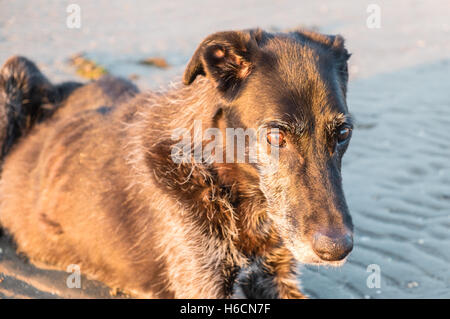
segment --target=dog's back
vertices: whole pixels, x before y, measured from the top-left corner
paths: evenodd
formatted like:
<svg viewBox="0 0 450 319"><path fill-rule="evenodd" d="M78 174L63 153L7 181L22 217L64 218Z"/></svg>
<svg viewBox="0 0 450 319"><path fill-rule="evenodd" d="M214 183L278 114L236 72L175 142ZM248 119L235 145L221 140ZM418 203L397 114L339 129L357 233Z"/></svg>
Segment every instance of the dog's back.
<svg viewBox="0 0 450 319"><path fill-rule="evenodd" d="M139 91L135 85L128 81L114 76L106 75L101 78L97 81L86 84L77 88L61 102L55 114L56 116L61 117L71 116L83 110L93 110L101 108L99 111L105 110L123 103L135 96Z"/></svg>
<svg viewBox="0 0 450 319"><path fill-rule="evenodd" d="M69 117L83 110L93 110L101 107L106 110L129 99L138 92L137 87L127 80L106 75L98 81L85 84L74 82L66 82L56 85L52 84L41 72L33 62L21 56L13 56L7 60L0 70L0 142L1 146L0 161L4 158L20 138L26 136L36 125L53 117Z"/></svg>
<svg viewBox="0 0 450 319"><path fill-rule="evenodd" d="M129 268L131 264L142 261L129 250L128 243L137 241L136 237L142 235L133 232L133 225L124 225L130 228L130 232L117 231L125 220L120 215L132 212L134 203L127 200L129 184L126 159L121 149L123 145L123 133L120 129L122 117L121 110L100 107L93 110L80 111L71 115L63 114L39 124L37 128L28 134L25 141L18 143L6 158L0 191L0 223L13 235L19 250L34 260L62 266L77 264L88 273L114 286L125 287L130 282L136 282L136 274L127 272L115 273L121 268ZM91 93L90 97L103 94L94 90L103 84L98 82L83 89ZM60 109L65 113L70 109ZM97 275L96 269L102 269ZM140 267L133 264L135 269Z"/></svg>

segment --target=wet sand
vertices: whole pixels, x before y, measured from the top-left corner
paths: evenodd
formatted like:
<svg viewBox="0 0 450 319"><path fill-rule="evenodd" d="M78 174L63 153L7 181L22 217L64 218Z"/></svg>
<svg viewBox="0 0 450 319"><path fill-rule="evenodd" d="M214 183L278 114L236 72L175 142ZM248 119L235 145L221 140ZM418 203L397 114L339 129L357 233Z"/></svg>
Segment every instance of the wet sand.
<svg viewBox="0 0 450 319"><path fill-rule="evenodd" d="M141 89L155 89L179 78L187 61L202 38L214 31L259 26L266 29L282 30L300 25L317 28L320 32L342 34L347 40L347 46L351 53L348 104L356 123L352 141L343 163L344 188L355 225L355 247L347 263L340 268L301 266L304 291L314 298L450 298L450 40L450 5L447 0L425 1L376 1L381 7L381 29L369 29L366 25L368 1L324 1L320 4L304 1L247 1L230 0L222 3L190 2L137 1L132 4L118 1L77 1L82 11L82 29L68 29L65 23L67 2L41 1L0 2L0 64L13 54L24 55L36 61L53 82L80 79L66 62L75 53L82 52L101 63L114 74L126 77L133 75ZM100 283L82 279L82 289L69 289L66 285L67 273L34 267L15 255L10 244L3 237L0 241L0 298L105 298L110 297L109 290ZM167 70L140 65L138 61L151 56L163 56L171 66ZM372 264L379 265L381 272L381 287L369 288L366 283L369 273L366 268Z"/></svg>

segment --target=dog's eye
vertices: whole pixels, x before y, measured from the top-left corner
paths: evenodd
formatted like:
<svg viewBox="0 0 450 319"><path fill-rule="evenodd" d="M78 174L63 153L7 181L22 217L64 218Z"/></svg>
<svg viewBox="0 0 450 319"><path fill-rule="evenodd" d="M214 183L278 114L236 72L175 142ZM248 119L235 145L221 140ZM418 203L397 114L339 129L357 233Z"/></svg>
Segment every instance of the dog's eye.
<svg viewBox="0 0 450 319"><path fill-rule="evenodd" d="M285 138L283 133L277 130L278 131L269 131L267 135L267 139L268 143L272 145L277 147L281 147L285 146L286 143Z"/></svg>
<svg viewBox="0 0 450 319"><path fill-rule="evenodd" d="M352 130L350 127L346 126L339 128L338 133L338 137L337 137L339 145L344 143L348 140L351 135Z"/></svg>

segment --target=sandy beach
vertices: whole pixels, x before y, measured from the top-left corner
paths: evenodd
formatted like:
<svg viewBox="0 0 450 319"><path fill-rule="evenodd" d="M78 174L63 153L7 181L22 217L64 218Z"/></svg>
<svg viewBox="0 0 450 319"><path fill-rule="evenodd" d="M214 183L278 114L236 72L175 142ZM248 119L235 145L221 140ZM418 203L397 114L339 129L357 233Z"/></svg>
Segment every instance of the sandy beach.
<svg viewBox="0 0 450 319"><path fill-rule="evenodd" d="M66 61L76 53L83 52L115 75L133 79L141 90L165 87L172 81L179 81L184 68L199 42L210 33L221 30L259 27L273 31L290 29L300 26L313 28L325 33L344 35L348 49L352 54L349 67L350 76L348 104L356 123L351 144L344 158L343 169L344 188L355 227L355 247L346 264L340 268L301 266L303 290L312 298L450 298L450 4L448 0L384 1L310 1L302 0L209 2L205 1L91 1L86 0L68 1L37 0L31 1L0 1L0 64L13 54L23 55L34 61L53 82L72 80L83 81ZM32 266L15 254L12 247L3 236L0 240L0 298L112 298L109 289L100 283L82 278L82 289L68 289L66 283L68 273ZM81 7L81 28L69 29L66 24L66 8L72 2ZM367 8L373 2L381 8L381 28L368 28L366 21L369 15ZM381 286L372 288L367 283L369 265L377 265L380 270ZM137 63L141 59L157 56L167 60L169 68L148 67Z"/></svg>

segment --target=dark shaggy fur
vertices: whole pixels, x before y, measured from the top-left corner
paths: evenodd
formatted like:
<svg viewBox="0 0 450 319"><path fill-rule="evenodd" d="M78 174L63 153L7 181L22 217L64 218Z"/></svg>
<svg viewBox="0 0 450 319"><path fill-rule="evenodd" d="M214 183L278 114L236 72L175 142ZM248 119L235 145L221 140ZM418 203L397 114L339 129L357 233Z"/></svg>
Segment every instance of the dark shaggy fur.
<svg viewBox="0 0 450 319"><path fill-rule="evenodd" d="M240 296L251 298L303 298L296 273L296 263L340 264L352 247L352 224L341 186L340 163L350 138L351 124L346 105L347 65L348 54L340 36L329 36L303 31L286 34L270 34L260 30L215 33L205 39L194 54L185 71L184 84L162 93L145 93L137 95L134 87L118 79L109 78L77 88L67 97L59 100L53 115L38 123L16 145L5 160L0 191L0 222L12 235L20 250L32 259L64 267L70 264L79 264L82 272L140 297L221 298ZM192 132L194 120L202 120L203 129L210 128L278 128L283 133L284 143L279 145L280 154L277 170L269 163L175 163L170 156L175 142L171 133L178 128L186 128ZM42 75L38 81L24 82L46 88L32 96L41 105L50 84ZM39 114L39 110L21 111L25 116ZM26 109L23 96L16 104ZM14 118L7 121L19 125L22 121Z"/></svg>
<svg viewBox="0 0 450 319"><path fill-rule="evenodd" d="M56 86L52 85L36 66L33 62L23 57L14 56L7 60L0 71L0 141L2 141L1 150L1 159L2 161L16 141L22 136L27 134L35 124L52 115L55 110L61 101L65 99L72 91L82 84L74 82L68 82Z"/></svg>

